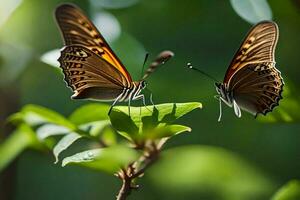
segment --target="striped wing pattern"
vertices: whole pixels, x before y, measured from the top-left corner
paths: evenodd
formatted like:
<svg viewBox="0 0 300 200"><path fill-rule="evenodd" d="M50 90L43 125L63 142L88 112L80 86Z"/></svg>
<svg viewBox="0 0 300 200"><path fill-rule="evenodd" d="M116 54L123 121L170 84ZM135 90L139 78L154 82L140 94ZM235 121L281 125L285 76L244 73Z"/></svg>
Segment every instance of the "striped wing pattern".
<svg viewBox="0 0 300 200"><path fill-rule="evenodd" d="M283 86L284 84L280 71L275 68L274 63L261 63L257 64L250 64L238 71L232 79L230 83L230 87L233 92L234 99L236 100L238 105L245 110L255 115L259 113L265 115L273 110L273 108L280 104L278 103L282 97Z"/></svg>
<svg viewBox="0 0 300 200"><path fill-rule="evenodd" d="M278 38L278 28L275 22L267 21L263 21L254 26L249 32L244 40L242 44L236 53L227 71L224 80L224 84L228 84L235 73L249 64L255 64L267 62L275 63L274 54Z"/></svg>
<svg viewBox="0 0 300 200"><path fill-rule="evenodd" d="M66 46L71 45L82 45L96 54L101 58L105 60L111 64L111 66L115 68L122 73L126 80L129 85L132 81L131 77L126 69L119 59L115 54L103 37L93 24L77 6L70 4L63 4L56 9L55 16L60 29L63 36L64 40Z"/></svg>
<svg viewBox="0 0 300 200"><path fill-rule="evenodd" d="M273 110L279 103L283 89L284 83L280 71L275 68L275 61L274 57L275 49L278 38L278 26L273 22L265 21L257 24L249 33L236 54L224 78L224 83L232 93L232 96L240 107L256 116L260 113L264 115Z"/></svg>
<svg viewBox="0 0 300 200"><path fill-rule="evenodd" d="M115 68L108 62L106 60L102 59L96 54L90 50L80 45L71 45L66 47L61 51L61 55L58 60L63 70L65 76L65 80L70 88L71 87L74 92L73 98L89 98L105 100L111 100L116 98L122 91L124 87L130 87L124 77L122 73Z"/></svg>

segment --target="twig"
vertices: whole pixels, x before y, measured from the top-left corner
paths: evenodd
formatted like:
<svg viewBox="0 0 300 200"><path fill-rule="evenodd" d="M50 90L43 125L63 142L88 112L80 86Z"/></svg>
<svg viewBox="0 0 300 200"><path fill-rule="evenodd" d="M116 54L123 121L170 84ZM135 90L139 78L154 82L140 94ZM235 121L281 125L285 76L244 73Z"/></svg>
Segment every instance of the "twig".
<svg viewBox="0 0 300 200"><path fill-rule="evenodd" d="M139 186L133 183L133 180L143 175L146 169L150 166L157 160L159 153L160 152L155 143L151 143L151 147L149 150L145 152L146 154L142 156L139 160L129 165L127 169L122 169L117 175L122 181L122 186L117 196L117 200L126 200L126 199L130 194L133 188L134 189L138 189ZM141 164L140 166L138 165ZM139 168L138 170L136 169Z"/></svg>
<svg viewBox="0 0 300 200"><path fill-rule="evenodd" d="M140 168L137 172L132 175L134 179L135 178L136 178L144 174L145 170L151 166L157 159L159 154L159 152L155 147L155 150L150 153L147 157L143 157L145 158L144 161L145 162L143 167Z"/></svg>
<svg viewBox="0 0 300 200"><path fill-rule="evenodd" d="M122 170L119 174L119 175L122 180L122 186L117 197L117 200L126 200L127 196L131 193L131 188L132 190L131 185L132 180L131 178L127 176L127 174L126 170Z"/></svg>

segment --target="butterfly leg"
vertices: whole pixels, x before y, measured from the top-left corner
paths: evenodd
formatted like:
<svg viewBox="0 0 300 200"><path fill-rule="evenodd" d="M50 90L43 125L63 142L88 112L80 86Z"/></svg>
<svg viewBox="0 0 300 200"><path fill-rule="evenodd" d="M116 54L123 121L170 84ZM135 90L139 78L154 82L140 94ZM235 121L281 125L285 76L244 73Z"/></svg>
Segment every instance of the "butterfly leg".
<svg viewBox="0 0 300 200"><path fill-rule="evenodd" d="M145 101L145 99L144 95L140 95L138 96L137 96L135 100L142 99L142 102L141 102L144 106L145 107L150 111L151 111L151 110L147 108ZM141 106L140 108L140 117L141 115Z"/></svg>
<svg viewBox="0 0 300 200"><path fill-rule="evenodd" d="M150 111L151 112L152 112L147 106L145 102L145 96L143 94L142 97L141 97L144 105L146 109ZM151 98L152 98L152 97L151 96ZM151 100L150 99L150 101L151 101Z"/></svg>
<svg viewBox="0 0 300 200"><path fill-rule="evenodd" d="M132 99L137 100L141 98L142 98L142 100L144 95L140 95L136 96ZM141 115L142 109L141 111L141 106L139 107L140 109L139 108L140 113L139 113L141 117ZM144 100L143 101L144 103Z"/></svg>
<svg viewBox="0 0 300 200"><path fill-rule="evenodd" d="M222 121L221 120L222 114L222 101L220 97L219 99L219 115L218 122Z"/></svg>
<svg viewBox="0 0 300 200"><path fill-rule="evenodd" d="M219 100L220 96L221 95L214 95L214 98L218 100Z"/></svg>
<svg viewBox="0 0 300 200"><path fill-rule="evenodd" d="M143 99L142 100L143 104L147 110L150 110L148 111L152 112L146 105L145 100L145 96L143 94L139 94L141 95L135 96L133 100Z"/></svg>
<svg viewBox="0 0 300 200"><path fill-rule="evenodd" d="M231 102L234 100L227 100L220 96L218 97L220 106L220 112L218 120L219 123L221 121L222 111L222 102L224 102L227 106L232 107L233 105Z"/></svg>
<svg viewBox="0 0 300 200"><path fill-rule="evenodd" d="M153 94L151 92L150 96L150 100L151 104L155 107L155 105L153 101Z"/></svg>
<svg viewBox="0 0 300 200"><path fill-rule="evenodd" d="M148 90L150 94L150 102L153 106L154 108L155 106L155 105L153 101L153 94L149 88L146 88L147 92Z"/></svg>
<svg viewBox="0 0 300 200"><path fill-rule="evenodd" d="M150 97L150 101L153 106L154 109L152 110L156 109L156 107L153 101L153 94L151 92Z"/></svg>
<svg viewBox="0 0 300 200"><path fill-rule="evenodd" d="M130 110L131 102L131 98L129 98L128 101L128 112L130 118Z"/></svg>
<svg viewBox="0 0 300 200"><path fill-rule="evenodd" d="M219 99L223 101L227 106L232 107L232 103L230 103L227 99L226 101L223 97L219 97Z"/></svg>
<svg viewBox="0 0 300 200"><path fill-rule="evenodd" d="M122 96L122 94L118 96L115 100L111 106L109 110L108 115L110 115L110 114L112 110L112 109Z"/></svg>
<svg viewBox="0 0 300 200"><path fill-rule="evenodd" d="M108 114L109 116L114 106L117 102L115 101L111 106L109 110Z"/></svg>

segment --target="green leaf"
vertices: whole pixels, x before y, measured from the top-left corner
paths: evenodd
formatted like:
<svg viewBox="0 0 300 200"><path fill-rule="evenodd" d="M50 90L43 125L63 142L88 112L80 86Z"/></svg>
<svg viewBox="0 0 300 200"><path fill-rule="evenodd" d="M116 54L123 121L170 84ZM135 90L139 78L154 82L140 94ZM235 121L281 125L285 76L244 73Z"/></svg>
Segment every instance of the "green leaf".
<svg viewBox="0 0 300 200"><path fill-rule="evenodd" d="M117 144L117 140L116 131L110 126L106 126L108 127L105 127L102 131L101 139L104 144L108 146L115 145Z"/></svg>
<svg viewBox="0 0 300 200"><path fill-rule="evenodd" d="M145 134L145 138L150 139L157 139L174 136L175 135L188 131L189 133L191 130L191 128L186 126L180 125L165 125L167 126L158 127L153 129L149 132L143 133Z"/></svg>
<svg viewBox="0 0 300 200"><path fill-rule="evenodd" d="M0 171L1 171L11 162L25 149L31 146L36 144L37 142L35 134L31 128L27 125L25 124L21 124L4 142L0 144Z"/></svg>
<svg viewBox="0 0 300 200"><path fill-rule="evenodd" d="M98 141L99 137L101 141L102 142L106 145L111 145L116 144L116 137L115 132L113 129L109 120L101 120L103 121L98 121L92 122L85 124L79 126L79 129L83 131L84 134L89 134L87 135L96 138Z"/></svg>
<svg viewBox="0 0 300 200"><path fill-rule="evenodd" d="M41 106L29 104L22 108L22 110L18 113L11 116L9 120L11 121L15 121L19 120L23 121L31 126L34 126L46 123L50 123L59 125L64 126L68 128L73 130L76 129L76 126L70 122L65 118L63 116L56 112Z"/></svg>
<svg viewBox="0 0 300 200"><path fill-rule="evenodd" d="M63 126L56 125L52 124L45 124L38 128L37 127L36 133L39 140L43 140L47 138L47 137L59 135L64 135L70 132L71 132L71 130Z"/></svg>
<svg viewBox="0 0 300 200"><path fill-rule="evenodd" d="M58 158L59 154L65 150L72 144L77 140L82 137L80 134L73 132L70 133L66 135L57 143L53 149L53 153L55 157L55 162L56 164L59 160Z"/></svg>
<svg viewBox="0 0 300 200"><path fill-rule="evenodd" d="M230 0L230 2L233 8L238 15L246 21L252 24L255 24L263 20L272 20L272 12L270 7L267 1L265 0Z"/></svg>
<svg viewBox="0 0 300 200"><path fill-rule="evenodd" d="M71 122L77 125L85 124L91 122L105 120L109 120L108 113L110 106L106 104L101 104L91 103L93 104L89 104L82 106L74 111L70 116L69 119Z"/></svg>
<svg viewBox="0 0 300 200"><path fill-rule="evenodd" d="M296 92L293 91L297 91L293 85L289 82L284 86L283 91L283 99L281 99L278 106L271 112L264 116L259 115L258 118L259 121L267 123L279 123L277 122L286 123L292 123L299 122L300 120L300 112L299 114L300 106L300 101L299 97L295 96Z"/></svg>
<svg viewBox="0 0 300 200"><path fill-rule="evenodd" d="M83 166L113 174L119 170L120 168L124 167L138 159L139 155L139 153L133 149L128 147L122 146L113 146L105 148L89 150L87 151L81 152L69 157L64 158L63 163L62 161L62 166L65 166L72 163L74 164L78 164Z"/></svg>
<svg viewBox="0 0 300 200"><path fill-rule="evenodd" d="M103 149L91 149L93 150L88 150L83 152L77 153L71 156L64 158L62 162L62 167L63 167L71 163L76 163L89 162L93 161L102 153Z"/></svg>
<svg viewBox="0 0 300 200"><path fill-rule="evenodd" d="M300 198L300 181L298 180L293 180L289 182L288 183L278 190L272 198L272 200L299 200Z"/></svg>
<svg viewBox="0 0 300 200"><path fill-rule="evenodd" d="M177 119L197 108L202 108L202 104L197 102L192 102L190 103L172 103L160 104L155 106L139 107L130 107L130 117L129 115L127 106L118 106L113 109L110 115L111 122L113 126L121 135L130 140L139 140L144 138L143 132L149 132L156 127L160 126L161 127L173 123Z"/></svg>
<svg viewBox="0 0 300 200"><path fill-rule="evenodd" d="M90 136L97 137L102 134L103 130L108 126L110 126L110 121L108 120L104 120L102 121L92 122L85 124L80 125L79 128L79 129L85 131L83 132L88 132Z"/></svg>
<svg viewBox="0 0 300 200"><path fill-rule="evenodd" d="M164 151L161 156L161 159L153 167L149 168L147 175L162 193L171 194L173 190L174 198L178 195L188 194L191 196L205 196L205 194L214 194L218 195L213 199L228 199L232 200L243 199L265 199L260 197L265 197L270 194L274 187L272 183L260 172L237 155L224 149L210 146L193 145L191 146L179 147ZM168 199L173 199L169 195Z"/></svg>

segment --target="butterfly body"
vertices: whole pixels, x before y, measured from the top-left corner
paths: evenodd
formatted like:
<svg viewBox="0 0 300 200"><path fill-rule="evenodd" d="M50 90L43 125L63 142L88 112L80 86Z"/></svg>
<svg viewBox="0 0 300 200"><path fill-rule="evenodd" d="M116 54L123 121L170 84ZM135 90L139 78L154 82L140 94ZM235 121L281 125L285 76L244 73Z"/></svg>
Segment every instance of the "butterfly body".
<svg viewBox="0 0 300 200"><path fill-rule="evenodd" d="M126 88L125 87L120 95L119 94L120 101L125 101L137 100L143 98L144 98L142 93L141 95L141 91L146 88L146 83L143 79L142 81L138 81L134 82L131 83L130 87Z"/></svg>
<svg viewBox="0 0 300 200"><path fill-rule="evenodd" d="M55 16L63 37L65 46L61 51L61 55L58 60L63 71L64 75L64 79L68 85L73 91L72 99L91 99L103 101L113 101L112 108L117 102L128 101L130 107L130 101L135 100L142 99L145 105L144 95L140 93L146 86L145 79L160 65L164 63L174 55L171 51L163 51L150 66L143 78L139 81L133 81L130 75L118 57L117 57L103 37L93 24L77 6L70 4L62 4L55 10Z"/></svg>
<svg viewBox="0 0 300 200"><path fill-rule="evenodd" d="M279 105L279 102L282 98L281 94L283 90L284 83L279 70L275 66L275 60L274 55L278 37L278 28L275 22L268 21L263 21L254 26L250 31L235 55L225 75L223 83L216 83L216 88L220 102L220 111L219 122L221 118L221 102L223 102L227 105L234 108L235 115L241 118L241 109L253 114L255 117L259 114L265 115Z"/></svg>

